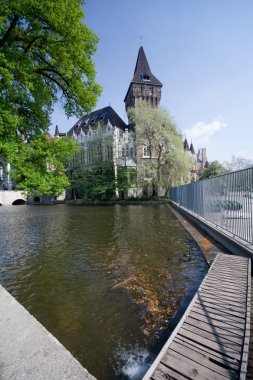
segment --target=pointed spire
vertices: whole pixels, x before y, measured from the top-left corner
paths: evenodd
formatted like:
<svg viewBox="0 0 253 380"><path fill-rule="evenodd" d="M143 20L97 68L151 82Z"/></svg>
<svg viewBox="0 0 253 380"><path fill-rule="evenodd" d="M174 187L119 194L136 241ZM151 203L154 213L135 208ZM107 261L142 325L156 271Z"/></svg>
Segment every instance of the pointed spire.
<svg viewBox="0 0 253 380"><path fill-rule="evenodd" d="M195 152L195 151L194 147L191 141L190 150L193 155L197 154Z"/></svg>
<svg viewBox="0 0 253 380"><path fill-rule="evenodd" d="M55 127L55 131L54 136L56 136L54 137L59 136L59 129L57 124Z"/></svg>
<svg viewBox="0 0 253 380"><path fill-rule="evenodd" d="M162 83L153 75L151 71L144 51L143 46L140 46L136 63L135 67L134 74L132 81L132 83L147 83L153 85L157 85L162 86Z"/></svg>
<svg viewBox="0 0 253 380"><path fill-rule="evenodd" d="M185 151L189 151L190 150L188 142L186 138L185 139L183 144L184 148Z"/></svg>

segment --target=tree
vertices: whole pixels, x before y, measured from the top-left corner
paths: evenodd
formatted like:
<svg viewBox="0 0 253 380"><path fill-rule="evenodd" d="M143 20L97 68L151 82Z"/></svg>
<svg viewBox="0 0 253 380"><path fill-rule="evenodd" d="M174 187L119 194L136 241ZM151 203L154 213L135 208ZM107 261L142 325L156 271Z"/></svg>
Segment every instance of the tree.
<svg viewBox="0 0 253 380"><path fill-rule="evenodd" d="M92 58L96 50L98 39L93 32L84 25L82 21L84 13L81 7L84 1L76 0L59 0L55 1L47 0L2 0L0 14L0 156L10 152L13 143L22 155L27 148L30 155L30 148L27 142L32 143L33 149L36 150L37 137L47 131L50 124L50 116L55 102L60 101L65 112L68 117L74 115L79 116L93 107L101 90L100 86L95 82L95 70ZM4 158L14 166L13 155L9 154ZM19 143L20 140L26 142L22 147Z"/></svg>
<svg viewBox="0 0 253 380"><path fill-rule="evenodd" d="M184 152L183 148L182 137L172 119L166 110L160 107L155 108L145 101L138 101L134 108L128 109L128 116L131 124L134 125L136 136L137 152L137 158L140 154L137 150L141 149L145 149L146 158L138 158L138 180L145 188L150 182L152 189L153 196L158 195L160 189L167 192L169 187L183 182L189 180L189 173L192 162L189 156Z"/></svg>
<svg viewBox="0 0 253 380"><path fill-rule="evenodd" d="M218 176L224 173L224 169L222 165L219 161L215 160L209 164L209 167L204 169L202 174L200 178L200 180L211 178L217 176Z"/></svg>
<svg viewBox="0 0 253 380"><path fill-rule="evenodd" d="M78 144L74 141L67 138L63 138L59 139L55 138L48 138L48 136L42 135L35 138L29 143L8 144L9 151L5 152L14 166L11 172L12 181L16 182L16 188L24 191L29 195L37 195L41 196L46 195L60 195L70 185L66 172L68 162L78 148Z"/></svg>
<svg viewBox="0 0 253 380"><path fill-rule="evenodd" d="M1 104L0 108L1 136L5 132L14 134L18 133L28 135L47 130L49 123L49 117L53 105L59 97L67 116L75 115L80 116L83 112L87 112L95 105L97 97L100 93L100 87L95 81L95 69L91 58L95 51L98 40L94 33L82 23L84 13L81 7L82 1L62 0L55 2L48 0L2 0L1 4L0 25L0 84Z"/></svg>
<svg viewBox="0 0 253 380"><path fill-rule="evenodd" d="M253 166L253 161L249 159L246 159L242 157L233 155L231 161L225 161L223 164L224 167L226 172L229 172L238 170L242 170L250 167Z"/></svg>

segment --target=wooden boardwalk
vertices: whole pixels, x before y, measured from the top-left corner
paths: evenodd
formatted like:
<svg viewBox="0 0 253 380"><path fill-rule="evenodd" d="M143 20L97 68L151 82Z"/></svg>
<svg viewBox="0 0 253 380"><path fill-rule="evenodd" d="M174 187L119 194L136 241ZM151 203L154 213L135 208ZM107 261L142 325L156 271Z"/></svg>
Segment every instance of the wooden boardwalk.
<svg viewBox="0 0 253 380"><path fill-rule="evenodd" d="M181 380L190 379L205 380L245 379L247 370L250 327L251 281L251 260L247 258L222 254L218 254L195 296L178 325L143 379L148 380L176 379Z"/></svg>

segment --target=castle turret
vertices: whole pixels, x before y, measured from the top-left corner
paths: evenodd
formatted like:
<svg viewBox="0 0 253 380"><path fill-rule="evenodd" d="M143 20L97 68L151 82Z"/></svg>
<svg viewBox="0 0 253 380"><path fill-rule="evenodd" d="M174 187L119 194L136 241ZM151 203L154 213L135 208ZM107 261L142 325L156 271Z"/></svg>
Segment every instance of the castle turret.
<svg viewBox="0 0 253 380"><path fill-rule="evenodd" d="M149 66L143 47L141 45L138 55L133 78L128 89L125 99L124 99L126 110L130 107L135 106L136 99L142 99L150 102L152 106L159 106L160 101L161 97L161 92L162 84L152 73Z"/></svg>

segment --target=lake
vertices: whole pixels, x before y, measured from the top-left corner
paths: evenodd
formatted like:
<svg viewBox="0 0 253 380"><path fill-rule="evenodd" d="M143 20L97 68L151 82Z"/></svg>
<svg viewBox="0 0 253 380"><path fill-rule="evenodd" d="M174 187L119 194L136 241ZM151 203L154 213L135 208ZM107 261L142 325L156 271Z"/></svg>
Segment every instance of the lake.
<svg viewBox="0 0 253 380"><path fill-rule="evenodd" d="M120 205L97 207L57 205L59 206L12 206L0 208L0 283L63 344L97 380L141 379L147 369L171 332L176 323L186 308L207 271L207 264L196 243L176 219L167 205L147 206L134 205L128 206Z"/></svg>

